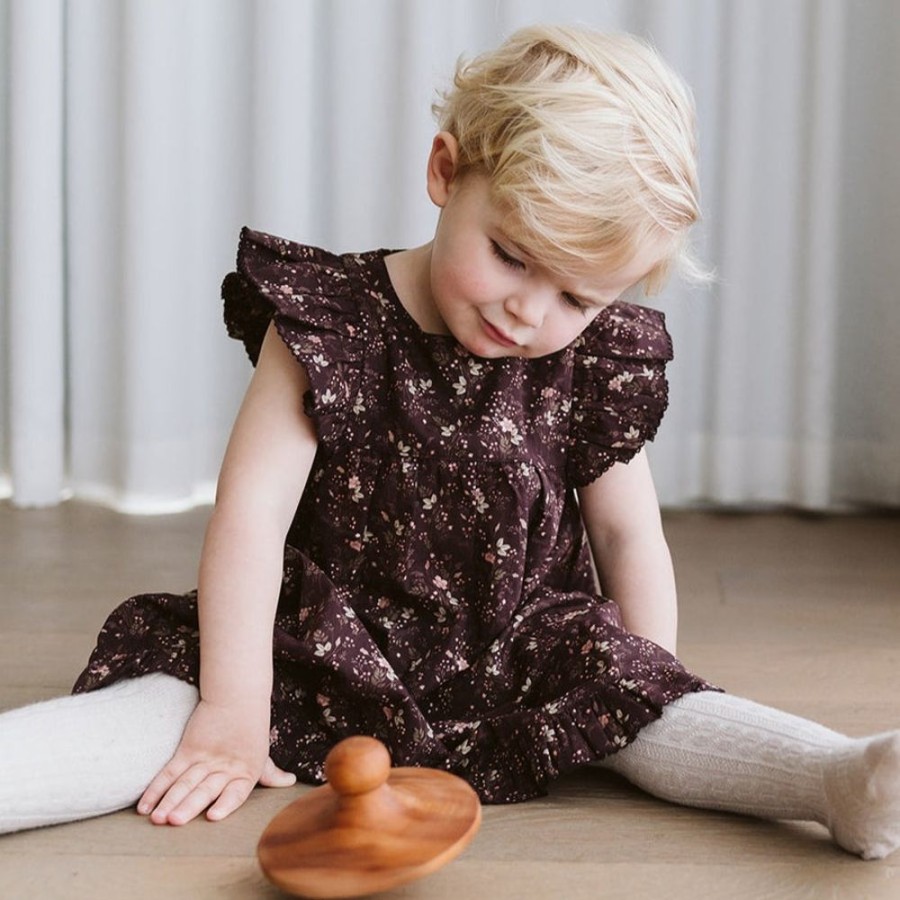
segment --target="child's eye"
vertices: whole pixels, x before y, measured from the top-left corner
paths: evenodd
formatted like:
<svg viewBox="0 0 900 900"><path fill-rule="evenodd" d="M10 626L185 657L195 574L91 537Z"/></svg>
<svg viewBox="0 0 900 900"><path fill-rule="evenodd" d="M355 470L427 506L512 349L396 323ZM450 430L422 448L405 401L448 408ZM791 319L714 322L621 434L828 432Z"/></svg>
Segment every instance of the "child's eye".
<svg viewBox="0 0 900 900"><path fill-rule="evenodd" d="M587 313L588 306L573 295L563 292L561 296L564 303L569 307L583 313Z"/></svg>
<svg viewBox="0 0 900 900"><path fill-rule="evenodd" d="M509 254L495 241L490 241L493 253L506 265L514 269L524 269L524 263Z"/></svg>

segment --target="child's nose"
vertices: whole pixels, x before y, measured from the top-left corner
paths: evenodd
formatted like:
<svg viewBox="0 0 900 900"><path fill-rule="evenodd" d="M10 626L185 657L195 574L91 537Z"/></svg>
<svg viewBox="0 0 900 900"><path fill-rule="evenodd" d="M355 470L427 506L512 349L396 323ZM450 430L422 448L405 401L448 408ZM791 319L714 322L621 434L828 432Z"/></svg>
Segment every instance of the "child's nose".
<svg viewBox="0 0 900 900"><path fill-rule="evenodd" d="M510 295L505 304L506 311L523 325L533 328L538 328L543 322L547 308L547 299L542 291L530 291Z"/></svg>

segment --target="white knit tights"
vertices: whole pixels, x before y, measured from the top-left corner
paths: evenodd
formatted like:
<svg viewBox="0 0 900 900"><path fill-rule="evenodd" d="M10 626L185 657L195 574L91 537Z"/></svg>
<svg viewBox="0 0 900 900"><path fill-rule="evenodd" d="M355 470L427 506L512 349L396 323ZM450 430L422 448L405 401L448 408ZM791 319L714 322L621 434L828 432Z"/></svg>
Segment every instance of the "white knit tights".
<svg viewBox="0 0 900 900"><path fill-rule="evenodd" d="M665 708L662 717L642 730L632 744L600 763L649 793L680 804L753 815L773 819L812 820L827 826L838 845L867 859L880 859L900 847L900 730L855 740L812 722L729 694L704 692L686 695Z"/></svg>
<svg viewBox="0 0 900 900"><path fill-rule="evenodd" d="M188 720L198 701L197 688L162 673L120 682L94 692L58 698L0 714L0 833L71 821L112 812L135 804L152 779L174 754Z"/></svg>

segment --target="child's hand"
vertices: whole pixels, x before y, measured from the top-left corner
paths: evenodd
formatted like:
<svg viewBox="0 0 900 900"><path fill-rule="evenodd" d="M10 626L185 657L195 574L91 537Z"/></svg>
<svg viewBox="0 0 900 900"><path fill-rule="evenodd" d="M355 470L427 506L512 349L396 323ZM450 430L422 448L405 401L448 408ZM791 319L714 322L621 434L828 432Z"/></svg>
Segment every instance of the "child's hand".
<svg viewBox="0 0 900 900"><path fill-rule="evenodd" d="M248 725L246 716L228 708L213 706L201 700L188 723L176 753L149 785L138 803L138 812L149 817L154 824L183 825L207 809L207 818L214 821L222 819L241 806L257 783L272 787L293 785L295 776L278 769L268 755L268 721Z"/></svg>

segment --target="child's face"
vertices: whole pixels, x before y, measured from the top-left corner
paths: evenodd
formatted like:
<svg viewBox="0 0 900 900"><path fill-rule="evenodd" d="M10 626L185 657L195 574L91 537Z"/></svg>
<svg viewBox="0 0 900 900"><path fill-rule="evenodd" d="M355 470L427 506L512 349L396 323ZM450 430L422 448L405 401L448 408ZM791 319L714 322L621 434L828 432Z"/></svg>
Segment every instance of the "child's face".
<svg viewBox="0 0 900 900"><path fill-rule="evenodd" d="M645 276L661 257L659 248L644 249L626 265L617 270L586 268L584 273L572 278L561 277L525 254L502 230L503 216L490 200L488 178L471 174L447 184L445 192L428 187L433 199L442 209L431 250L430 275L431 305L448 331L471 353L488 359L513 356L533 358L553 353L569 345L605 307Z"/></svg>

